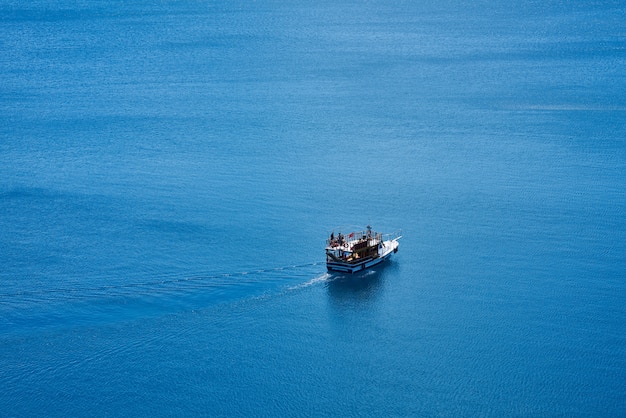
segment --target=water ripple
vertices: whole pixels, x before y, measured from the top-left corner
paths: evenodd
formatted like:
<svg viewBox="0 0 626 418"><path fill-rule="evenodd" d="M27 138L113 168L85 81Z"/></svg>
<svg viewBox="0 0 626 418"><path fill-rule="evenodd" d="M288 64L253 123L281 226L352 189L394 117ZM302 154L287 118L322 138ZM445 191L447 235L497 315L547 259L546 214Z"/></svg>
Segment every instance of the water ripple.
<svg viewBox="0 0 626 418"><path fill-rule="evenodd" d="M328 274L318 275L320 262L307 263L244 271L220 273L199 273L178 277L174 274L166 274L154 275L148 280L90 286L61 287L14 292L0 293L0 329L15 333L29 329L72 325L158 315L199 308L279 291L286 286L291 290L310 286L327 279Z"/></svg>

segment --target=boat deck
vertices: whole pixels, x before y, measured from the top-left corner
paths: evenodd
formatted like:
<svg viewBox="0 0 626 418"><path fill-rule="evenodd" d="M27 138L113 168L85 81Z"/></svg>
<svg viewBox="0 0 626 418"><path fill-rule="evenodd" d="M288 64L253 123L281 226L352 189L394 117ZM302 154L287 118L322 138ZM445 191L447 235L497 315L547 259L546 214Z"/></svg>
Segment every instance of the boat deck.
<svg viewBox="0 0 626 418"><path fill-rule="evenodd" d="M352 232L346 237L340 233L335 237L333 232L327 242L326 249L327 266L328 270L347 272L351 273L369 268L385 260L398 250L398 241L401 235L396 232L392 238L389 233L389 239L383 239L383 234L379 233L373 233L369 225L366 232Z"/></svg>

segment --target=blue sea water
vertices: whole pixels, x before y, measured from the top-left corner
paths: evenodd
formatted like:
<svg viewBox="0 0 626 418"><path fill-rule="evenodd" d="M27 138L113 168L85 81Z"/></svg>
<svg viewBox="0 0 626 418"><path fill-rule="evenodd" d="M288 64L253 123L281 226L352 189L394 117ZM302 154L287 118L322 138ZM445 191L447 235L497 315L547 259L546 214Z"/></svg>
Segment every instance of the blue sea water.
<svg viewBox="0 0 626 418"><path fill-rule="evenodd" d="M623 416L626 409L626 8L622 1L567 2L561 1L332 1L5 1L0 2L0 388L0 416ZM325 272L324 241L336 225L368 225L382 231L404 230L399 252L385 265L353 278Z"/></svg>

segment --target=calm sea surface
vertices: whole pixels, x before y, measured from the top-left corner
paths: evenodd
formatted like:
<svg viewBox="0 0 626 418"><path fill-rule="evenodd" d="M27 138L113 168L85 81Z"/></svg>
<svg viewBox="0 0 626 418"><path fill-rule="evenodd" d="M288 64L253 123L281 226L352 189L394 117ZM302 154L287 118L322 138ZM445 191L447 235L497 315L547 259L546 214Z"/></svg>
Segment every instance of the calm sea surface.
<svg viewBox="0 0 626 418"><path fill-rule="evenodd" d="M626 8L622 1L571 2L553 1L351 1L2 1L0 10L0 416L624 416L626 409ZM383 231L404 230L399 252L385 265L357 277L326 274L323 247L328 234L338 225L368 225Z"/></svg>

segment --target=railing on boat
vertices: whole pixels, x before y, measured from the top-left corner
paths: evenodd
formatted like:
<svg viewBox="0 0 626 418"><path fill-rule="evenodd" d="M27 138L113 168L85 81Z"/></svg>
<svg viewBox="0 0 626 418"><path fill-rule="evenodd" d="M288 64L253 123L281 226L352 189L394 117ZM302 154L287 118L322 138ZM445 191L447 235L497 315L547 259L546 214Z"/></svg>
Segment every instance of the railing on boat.
<svg viewBox="0 0 626 418"><path fill-rule="evenodd" d="M401 238L402 238L402 230L400 229L397 230L391 233L384 234L384 241L391 240L391 241L398 240Z"/></svg>
<svg viewBox="0 0 626 418"><path fill-rule="evenodd" d="M370 231L355 231L345 235L339 233L335 236L333 232L333 237L326 240L327 247L335 247L346 243L363 241L366 237L369 240L373 239L379 242L391 240L399 240L402 236L402 230L400 228L392 233L383 234Z"/></svg>

